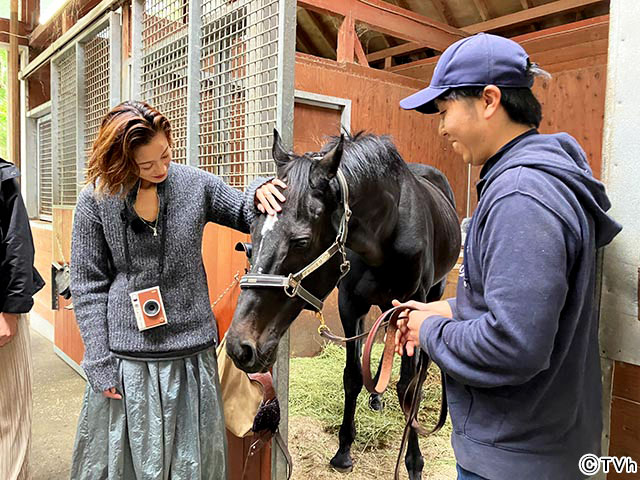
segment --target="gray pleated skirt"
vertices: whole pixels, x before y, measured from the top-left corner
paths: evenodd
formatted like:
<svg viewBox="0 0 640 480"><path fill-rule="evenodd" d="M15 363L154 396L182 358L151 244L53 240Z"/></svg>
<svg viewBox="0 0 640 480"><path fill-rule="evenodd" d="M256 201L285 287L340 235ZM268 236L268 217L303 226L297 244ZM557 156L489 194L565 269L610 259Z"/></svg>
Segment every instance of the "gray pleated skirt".
<svg viewBox="0 0 640 480"><path fill-rule="evenodd" d="M117 358L118 370L123 391L122 400L109 399L87 386L79 419L71 468L71 480L157 480L167 479L178 480L225 480L227 476L226 454L227 445L215 354L212 348L192 356L175 360L145 361Z"/></svg>

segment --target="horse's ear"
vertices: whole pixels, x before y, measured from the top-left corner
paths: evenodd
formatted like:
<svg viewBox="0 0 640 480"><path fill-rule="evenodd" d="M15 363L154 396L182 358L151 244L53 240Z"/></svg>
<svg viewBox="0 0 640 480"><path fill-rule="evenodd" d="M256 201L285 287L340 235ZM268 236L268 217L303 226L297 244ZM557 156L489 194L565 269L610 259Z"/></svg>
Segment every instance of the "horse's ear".
<svg viewBox="0 0 640 480"><path fill-rule="evenodd" d="M334 178L340 165L342 157L344 140L344 135L341 135L339 140L336 145L319 160L318 167L327 178L330 179Z"/></svg>
<svg viewBox="0 0 640 480"><path fill-rule="evenodd" d="M277 130L278 129L274 129L274 140L272 150L272 155L275 162L278 168L282 167L289 162L290 158L289 154L286 151L281 138Z"/></svg>

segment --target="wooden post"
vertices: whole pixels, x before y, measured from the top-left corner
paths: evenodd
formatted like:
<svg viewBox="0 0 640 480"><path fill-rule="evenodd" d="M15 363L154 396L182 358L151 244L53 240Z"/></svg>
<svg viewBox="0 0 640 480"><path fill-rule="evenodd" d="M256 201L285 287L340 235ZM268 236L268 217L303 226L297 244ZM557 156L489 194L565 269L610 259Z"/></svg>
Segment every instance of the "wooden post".
<svg viewBox="0 0 640 480"><path fill-rule="evenodd" d="M355 53L357 60L360 65L368 67L369 65L367 58L361 43L354 30L354 41Z"/></svg>
<svg viewBox="0 0 640 480"><path fill-rule="evenodd" d="M18 37L18 0L11 0L10 13L10 35L9 41L10 45L9 54L8 77L9 101L9 145L10 159L19 170L20 168L20 88L18 80L19 62Z"/></svg>
<svg viewBox="0 0 640 480"><path fill-rule="evenodd" d="M350 11L345 17L339 29L338 36L337 61L341 63L345 62L354 63L355 49L355 25L353 16Z"/></svg>

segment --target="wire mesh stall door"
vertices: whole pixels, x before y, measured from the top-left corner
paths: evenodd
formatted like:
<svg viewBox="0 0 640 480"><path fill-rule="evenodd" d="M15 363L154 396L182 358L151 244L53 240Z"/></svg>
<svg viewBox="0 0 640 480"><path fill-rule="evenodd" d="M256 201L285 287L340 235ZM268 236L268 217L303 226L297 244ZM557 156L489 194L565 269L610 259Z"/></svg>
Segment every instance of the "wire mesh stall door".
<svg viewBox="0 0 640 480"><path fill-rule="evenodd" d="M56 60L56 82L57 86L55 115L55 128L53 133L57 139L55 151L55 165L54 196L53 200L55 205L64 206L74 206L77 198L77 154L76 150L77 140L76 118L77 114L77 76L76 53L75 48L71 48Z"/></svg>
<svg viewBox="0 0 640 480"><path fill-rule="evenodd" d="M110 108L110 40L111 34L109 24L84 44L84 55L85 101L84 144L85 158L89 160L93 144L96 138L103 118L108 112Z"/></svg>
<svg viewBox="0 0 640 480"><path fill-rule="evenodd" d="M51 117L48 115L37 120L37 147L38 191L38 215L41 220L52 221L53 187L52 154L51 131Z"/></svg>
<svg viewBox="0 0 640 480"><path fill-rule="evenodd" d="M144 5L142 32L141 93L141 98L165 115L171 124L173 145L172 152L172 160L183 164L187 163L187 105L188 101L187 90L188 46L189 0L145 0Z"/></svg>
<svg viewBox="0 0 640 480"><path fill-rule="evenodd" d="M243 189L257 176L274 174L275 168L271 155L272 134L277 118L277 108L279 0L240 0L232 2L224 0L204 0L201 7L200 86L199 166L221 177L231 186Z"/></svg>

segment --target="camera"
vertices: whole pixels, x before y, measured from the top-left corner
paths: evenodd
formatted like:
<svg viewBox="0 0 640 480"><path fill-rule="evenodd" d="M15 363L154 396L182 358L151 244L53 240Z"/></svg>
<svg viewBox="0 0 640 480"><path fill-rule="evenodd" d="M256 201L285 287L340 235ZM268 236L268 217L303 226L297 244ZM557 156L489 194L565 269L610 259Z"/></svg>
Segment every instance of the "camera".
<svg viewBox="0 0 640 480"><path fill-rule="evenodd" d="M136 318L138 329L141 331L167 324L167 318L159 287L153 287L146 289L137 291L130 293L133 308Z"/></svg>

